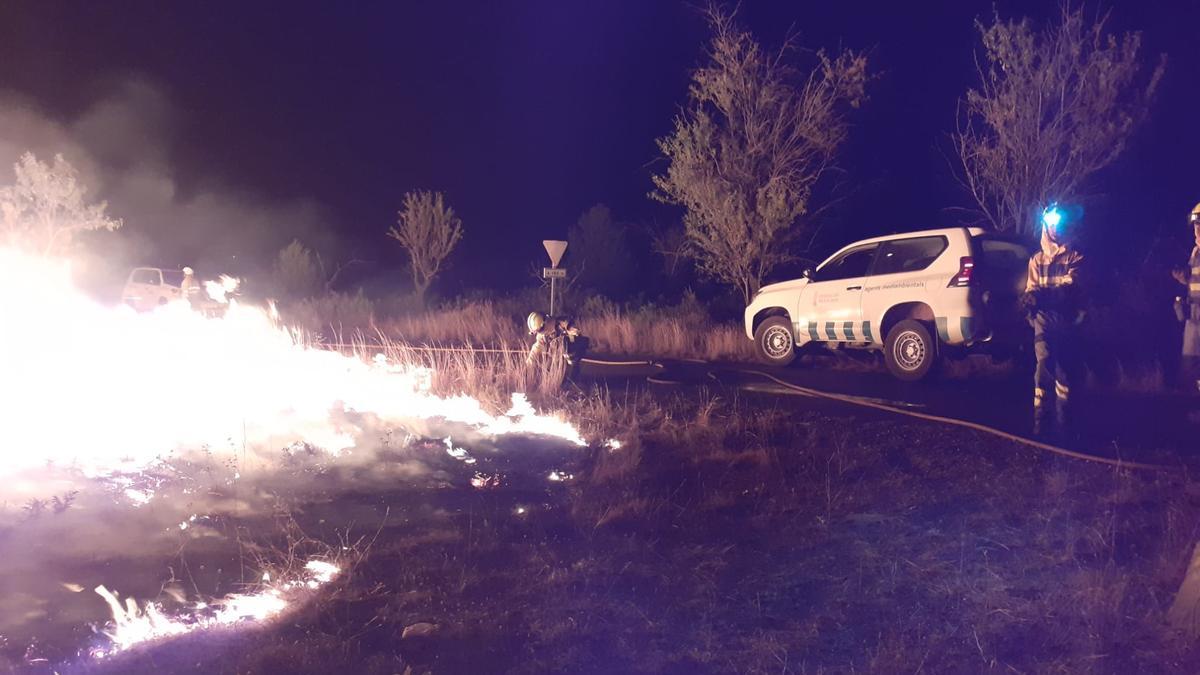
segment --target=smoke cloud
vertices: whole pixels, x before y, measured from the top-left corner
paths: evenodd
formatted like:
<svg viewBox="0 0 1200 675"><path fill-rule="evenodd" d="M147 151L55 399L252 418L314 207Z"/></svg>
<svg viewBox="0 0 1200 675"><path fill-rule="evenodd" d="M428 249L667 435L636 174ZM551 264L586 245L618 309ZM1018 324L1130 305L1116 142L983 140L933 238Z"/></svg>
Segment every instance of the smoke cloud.
<svg viewBox="0 0 1200 675"><path fill-rule="evenodd" d="M172 155L176 125L182 116L161 90L145 80L133 79L118 83L76 115L56 117L29 98L15 93L0 93L0 185L13 182L12 165L23 152L30 151L46 162L61 153L78 171L91 199L108 201L109 215L123 219L124 227L115 233L96 233L85 238L82 277L93 290L103 284L106 295L122 282L130 267L142 265L170 267L193 266L203 277L215 277L218 273L253 274L269 266L275 253L294 237L317 249L328 248L334 240L321 206L310 200L268 201L217 176L202 176L183 187Z"/></svg>

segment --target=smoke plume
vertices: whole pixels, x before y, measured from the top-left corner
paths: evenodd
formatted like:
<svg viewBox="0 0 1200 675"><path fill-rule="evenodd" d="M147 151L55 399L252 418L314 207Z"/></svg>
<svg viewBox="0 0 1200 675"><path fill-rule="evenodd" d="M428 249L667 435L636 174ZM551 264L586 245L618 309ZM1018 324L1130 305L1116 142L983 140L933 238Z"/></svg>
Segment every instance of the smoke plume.
<svg viewBox="0 0 1200 675"><path fill-rule="evenodd" d="M311 200L267 201L244 188L226 183L218 176L189 177L188 185L181 183L179 167L174 163L175 129L181 116L161 90L142 79L124 80L75 115L56 117L27 97L13 93L0 93L0 185L13 182L12 164L27 150L46 162L61 153L77 170L93 201L107 200L109 215L124 220L124 227L116 233L87 234L78 272L94 290L100 284L106 296L116 290L131 266L195 267L203 277L215 277L218 273L253 274L268 266L276 251L296 237L317 248L329 245L331 237L321 207Z"/></svg>

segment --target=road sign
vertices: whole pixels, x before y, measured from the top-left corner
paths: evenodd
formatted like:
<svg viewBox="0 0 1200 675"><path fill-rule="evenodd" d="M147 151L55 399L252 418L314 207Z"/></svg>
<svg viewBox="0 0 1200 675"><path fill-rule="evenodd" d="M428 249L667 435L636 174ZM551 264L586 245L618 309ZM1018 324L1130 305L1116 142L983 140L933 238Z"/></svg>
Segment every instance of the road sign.
<svg viewBox="0 0 1200 675"><path fill-rule="evenodd" d="M566 277L566 268L545 267L543 270L543 279L560 279Z"/></svg>
<svg viewBox="0 0 1200 675"><path fill-rule="evenodd" d="M561 260L569 242L554 240L544 240L543 245L549 256L551 263L551 267L556 268Z"/></svg>

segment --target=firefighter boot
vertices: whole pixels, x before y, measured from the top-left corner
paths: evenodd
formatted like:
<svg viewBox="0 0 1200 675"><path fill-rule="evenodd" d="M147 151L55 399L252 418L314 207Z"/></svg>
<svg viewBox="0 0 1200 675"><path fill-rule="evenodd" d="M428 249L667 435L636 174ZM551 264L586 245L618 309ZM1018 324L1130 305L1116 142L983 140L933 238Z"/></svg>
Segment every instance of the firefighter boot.
<svg viewBox="0 0 1200 675"><path fill-rule="evenodd" d="M1048 408L1045 401L1045 390L1041 388L1035 388L1033 410L1033 427L1032 432L1035 437L1042 438L1047 438L1053 433L1053 427Z"/></svg>
<svg viewBox="0 0 1200 675"><path fill-rule="evenodd" d="M1078 431L1074 417L1074 407L1071 400L1071 392L1069 388L1061 383L1056 383L1055 418L1058 434L1063 441L1077 441Z"/></svg>

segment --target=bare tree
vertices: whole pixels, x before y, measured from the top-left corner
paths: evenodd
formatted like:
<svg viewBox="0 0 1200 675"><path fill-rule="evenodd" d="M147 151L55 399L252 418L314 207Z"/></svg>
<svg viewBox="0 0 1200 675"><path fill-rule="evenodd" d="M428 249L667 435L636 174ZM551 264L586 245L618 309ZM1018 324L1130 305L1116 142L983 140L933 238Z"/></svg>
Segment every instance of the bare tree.
<svg viewBox="0 0 1200 675"><path fill-rule="evenodd" d="M412 276L417 297L423 304L427 289L438 274L444 261L462 238L463 231L462 222L450 207L445 206L441 192L415 191L405 195L403 208L398 215L398 225L390 228L387 234L401 243L410 257Z"/></svg>
<svg viewBox="0 0 1200 675"><path fill-rule="evenodd" d="M1088 179L1117 159L1137 125L1145 118L1165 67L1165 57L1144 77L1139 32L1115 36L1105 31L1106 15L1091 19L1068 3L1062 6L1060 22L1035 31L1029 20L1003 21L995 14L989 24L977 22L984 50L977 66L980 84L960 102L958 128L953 137L962 182L987 223L994 229L1029 235L1036 232L1037 213L1050 201L1078 199Z"/></svg>
<svg viewBox="0 0 1200 675"><path fill-rule="evenodd" d="M656 232L652 236L652 250L661 258L663 270L667 277L673 278L685 271L685 266L691 259L686 231L681 223Z"/></svg>
<svg viewBox="0 0 1200 675"><path fill-rule="evenodd" d="M46 256L61 254L68 249L75 236L83 232L101 230L112 231L121 227L123 221L106 216L106 203L89 204L85 202L86 187L78 181L77 171L60 155L56 155L52 165L39 161L31 152L25 152L14 166L16 183L0 189L0 236L5 244L29 249Z"/></svg>
<svg viewBox="0 0 1200 675"><path fill-rule="evenodd" d="M653 176L656 200L685 206L685 231L701 271L736 286L748 303L773 268L789 258L786 244L798 220L807 214L814 186L832 167L832 160L849 132L844 105L856 106L864 99L867 59L863 54L845 50L832 57L822 50L815 53L815 65L806 75L784 61L795 47L791 39L776 53L766 53L748 32L736 26L733 16L713 6L707 13L713 33L707 63L693 73L688 106L675 120L674 133L657 141L669 164L665 174Z"/></svg>

